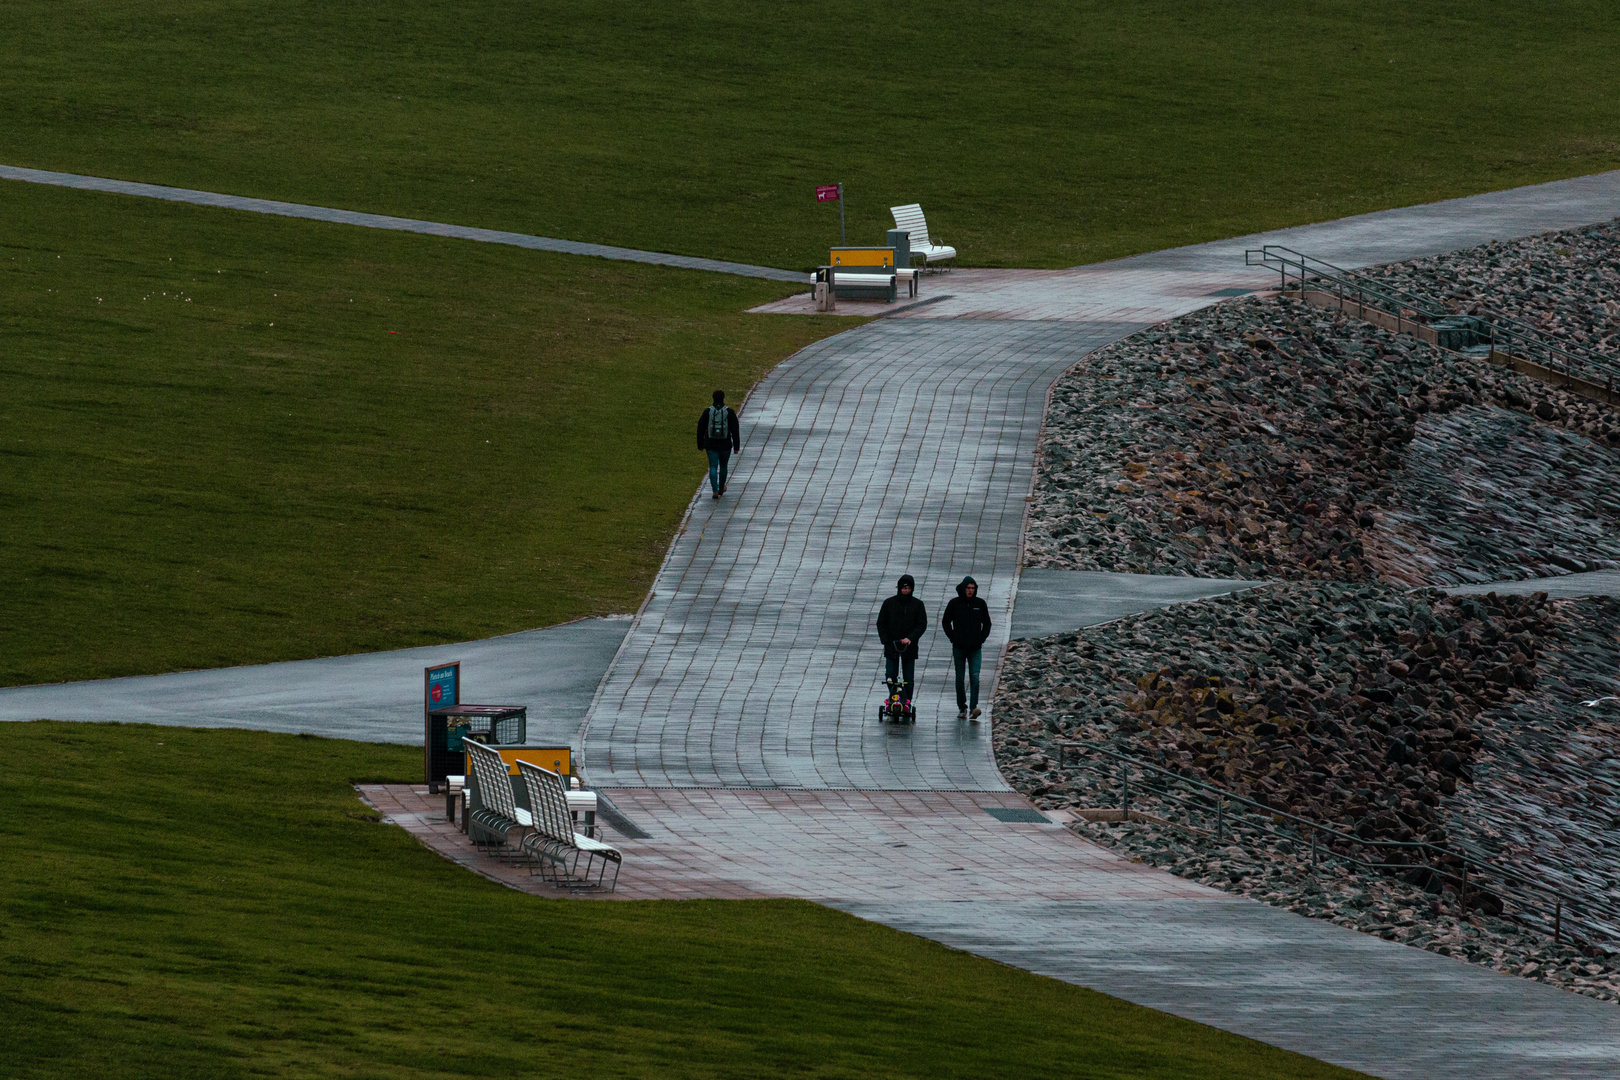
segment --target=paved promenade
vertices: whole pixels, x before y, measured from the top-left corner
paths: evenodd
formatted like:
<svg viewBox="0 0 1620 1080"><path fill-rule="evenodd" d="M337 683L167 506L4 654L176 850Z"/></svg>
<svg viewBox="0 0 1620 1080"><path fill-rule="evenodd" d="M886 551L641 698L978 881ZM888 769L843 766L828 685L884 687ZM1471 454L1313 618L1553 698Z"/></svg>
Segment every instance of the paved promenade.
<svg viewBox="0 0 1620 1080"><path fill-rule="evenodd" d="M1385 1077L1620 1077L1620 1016L1612 1006L1209 891L1157 897L1140 873L1096 858L1079 839L1054 831L1038 852L1018 830L1050 831L1051 825L984 822L995 807L1016 814L1017 797L1003 788L983 733L953 719L946 652L935 634L924 646L917 728L885 729L874 720L879 659L869 621L900 571L915 573L933 613L964 570L981 580L999 626L987 656L1021 620L1035 633L1076 624L1061 595L1090 592L1089 607L1124 611L1106 595L1127 582L1040 580L1046 610L1007 620L1029 472L1038 400L1065 363L1133 329L1270 283L1255 272L1214 265L1269 238L1068 272L955 272L924 283L947 297L831 338L796 355L755 390L743 411L745 450L733 494L716 504L700 494L582 732L584 769L649 840L626 841L631 895L787 895L819 900L919 934ZM1282 238L1320 257L1353 265L1614 217L1617 173L1537 212L1538 195L1487 198L1472 234L1465 205L1447 204L1338 223ZM1188 590L1226 592L1250 583L1220 581ZM1047 891L1055 875L1084 897Z"/></svg>
<svg viewBox="0 0 1620 1080"><path fill-rule="evenodd" d="M809 347L780 366L752 393L743 411L744 451L735 463L730 493L718 502L699 492L644 609L604 685L583 737L583 767L598 785L1003 790L983 724L958 724L945 676L951 651L936 626L923 640L917 726L887 729L874 719L882 691L882 659L872 626L877 606L909 572L935 621L964 574L977 578L996 625L985 652L994 660L1005 638L1020 550L1022 519L1047 387L1091 349L1135 330L1132 324L931 321L875 323Z"/></svg>
<svg viewBox="0 0 1620 1080"><path fill-rule="evenodd" d="M366 654L158 675L0 689L0 722L45 719L242 728L421 746L423 667L461 660L464 700L529 705L528 732L533 742L566 744L575 736L604 673L624 638L631 619L622 617L585 620L472 642Z"/></svg>
<svg viewBox="0 0 1620 1080"><path fill-rule="evenodd" d="M838 903L832 906L968 951L1383 1077L1486 1080L1523 1076L1579 1080L1620 1076L1620 1020L1616 1006L1223 894L1215 900L1049 901L1011 897L999 901Z"/></svg>
<svg viewBox="0 0 1620 1080"><path fill-rule="evenodd" d="M1566 598L1596 596L1620 597L1620 570L1602 570L1555 577L1458 586L1446 589L1450 593L1459 595L1468 594L1480 595L1488 593L1529 595L1538 592L1547 592L1551 598Z"/></svg>

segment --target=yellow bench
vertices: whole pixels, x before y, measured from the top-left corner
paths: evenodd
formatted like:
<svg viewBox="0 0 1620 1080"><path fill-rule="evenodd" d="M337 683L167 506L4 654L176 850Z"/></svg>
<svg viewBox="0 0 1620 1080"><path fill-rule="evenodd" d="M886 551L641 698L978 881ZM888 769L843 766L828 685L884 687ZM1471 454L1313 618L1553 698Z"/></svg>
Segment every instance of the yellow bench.
<svg viewBox="0 0 1620 1080"><path fill-rule="evenodd" d="M884 268L892 269L894 265L894 249L890 247L844 247L830 249L829 264L836 268L872 268L880 270Z"/></svg>

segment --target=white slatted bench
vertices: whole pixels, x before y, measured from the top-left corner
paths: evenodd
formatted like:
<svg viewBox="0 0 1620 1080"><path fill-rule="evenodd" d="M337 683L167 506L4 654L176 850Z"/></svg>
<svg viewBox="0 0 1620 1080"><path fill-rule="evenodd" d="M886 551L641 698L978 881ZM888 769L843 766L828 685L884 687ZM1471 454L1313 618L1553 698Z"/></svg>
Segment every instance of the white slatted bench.
<svg viewBox="0 0 1620 1080"><path fill-rule="evenodd" d="M497 752L478 744L483 755L486 790L490 792L489 798L481 800L478 794L479 778L476 772L470 776L447 776L446 782L452 803L447 815L447 820L456 821L453 801L459 795L465 803L460 817L461 830L468 833L475 807L491 825L480 829L486 836L503 827L507 835L515 828L526 830L533 827L532 811L517 804L506 765ZM595 792L564 789L566 801L571 816L585 815L585 835L594 836L598 800Z"/></svg>
<svg viewBox="0 0 1620 1080"><path fill-rule="evenodd" d="M522 839L523 850L531 859L531 874L537 866L543 877L557 885L570 888L604 888L614 891L622 862L622 854L612 846L576 832L567 798L568 792L557 774L519 758L517 766L526 786L532 811L533 830ZM614 879L607 883L604 872L610 862L614 869ZM598 865L593 881L592 865Z"/></svg>
<svg viewBox="0 0 1620 1080"><path fill-rule="evenodd" d="M837 267L834 273L834 287L836 295L844 295L851 291L871 292L892 303L897 296L897 273L894 268L858 267Z"/></svg>
<svg viewBox="0 0 1620 1080"><path fill-rule="evenodd" d="M948 259L956 258L956 248L934 242L930 237L925 218L919 203L890 208L897 228L909 232L911 255L923 255L926 267Z"/></svg>
<svg viewBox="0 0 1620 1080"><path fill-rule="evenodd" d="M514 831L523 832L532 826L531 815L516 805L505 762L498 752L476 741L466 740L463 745L469 767L465 816L469 838L481 848L501 847L505 852L508 836Z"/></svg>

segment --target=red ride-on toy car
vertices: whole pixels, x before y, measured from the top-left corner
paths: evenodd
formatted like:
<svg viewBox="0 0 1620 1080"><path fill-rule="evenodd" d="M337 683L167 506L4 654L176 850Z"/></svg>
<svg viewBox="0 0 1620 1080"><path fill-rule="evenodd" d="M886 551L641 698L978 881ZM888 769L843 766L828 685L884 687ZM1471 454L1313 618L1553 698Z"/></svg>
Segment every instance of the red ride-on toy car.
<svg viewBox="0 0 1620 1080"><path fill-rule="evenodd" d="M916 720L916 710L911 700L904 696L905 687L898 681L891 680L887 683L889 692L879 709L879 720L914 724Z"/></svg>

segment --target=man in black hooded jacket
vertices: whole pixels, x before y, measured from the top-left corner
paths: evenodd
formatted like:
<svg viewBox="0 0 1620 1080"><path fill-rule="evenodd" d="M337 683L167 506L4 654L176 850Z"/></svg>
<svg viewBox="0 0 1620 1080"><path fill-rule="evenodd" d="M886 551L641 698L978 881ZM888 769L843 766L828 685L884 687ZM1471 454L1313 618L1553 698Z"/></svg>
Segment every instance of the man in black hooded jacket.
<svg viewBox="0 0 1620 1080"><path fill-rule="evenodd" d="M899 577L896 594L883 601L876 623L877 632L884 648L887 680L893 682L898 676L902 678L902 696L910 707L919 639L929 626L924 603L914 595L915 581L909 573Z"/></svg>
<svg viewBox="0 0 1620 1080"><path fill-rule="evenodd" d="M989 636L991 624L987 603L977 595L977 585L974 577L966 576L956 589L957 596L947 604L942 619L942 629L951 642L955 670L958 719L968 718L971 706L971 718L976 721L982 715L978 704L982 655L982 646ZM971 675L971 705L964 686L964 669Z"/></svg>

